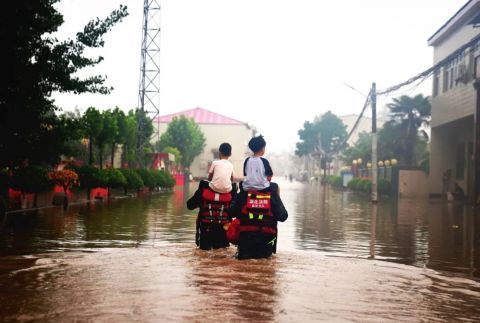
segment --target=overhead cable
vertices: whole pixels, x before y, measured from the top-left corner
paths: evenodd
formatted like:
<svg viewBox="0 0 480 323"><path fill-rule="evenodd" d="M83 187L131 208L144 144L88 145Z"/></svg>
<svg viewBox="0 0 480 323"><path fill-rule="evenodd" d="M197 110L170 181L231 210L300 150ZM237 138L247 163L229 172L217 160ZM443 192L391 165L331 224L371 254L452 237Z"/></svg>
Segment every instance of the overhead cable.
<svg viewBox="0 0 480 323"><path fill-rule="evenodd" d="M447 64L455 58L461 54L468 48L477 44L480 40L480 34L479 34L468 42L460 47L451 54L446 57L433 66L428 69L405 81L381 91L377 91L377 95L384 95L397 90L400 88L412 83L419 79L428 77L437 70Z"/></svg>

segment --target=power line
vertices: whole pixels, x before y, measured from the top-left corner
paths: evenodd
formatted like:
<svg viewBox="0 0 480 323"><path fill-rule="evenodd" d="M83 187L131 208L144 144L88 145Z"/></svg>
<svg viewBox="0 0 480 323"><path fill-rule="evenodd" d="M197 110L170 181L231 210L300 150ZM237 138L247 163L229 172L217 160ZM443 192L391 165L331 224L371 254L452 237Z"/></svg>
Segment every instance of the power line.
<svg viewBox="0 0 480 323"><path fill-rule="evenodd" d="M460 47L451 54L446 57L436 64L428 69L405 81L390 87L384 90L377 92L377 95L385 95L389 93L397 90L405 86L414 82L419 79L423 79L429 76L433 73L459 56L468 48L473 46L477 46L477 43L480 42L480 34L479 34L468 42Z"/></svg>
<svg viewBox="0 0 480 323"><path fill-rule="evenodd" d="M363 117L363 115L366 109L370 103L371 94L372 90L370 90L368 96L367 94L366 99L360 114L359 115L352 128L345 139L339 144L337 146L331 153L333 155L339 152L342 147L346 144L354 132L357 128L360 121Z"/></svg>

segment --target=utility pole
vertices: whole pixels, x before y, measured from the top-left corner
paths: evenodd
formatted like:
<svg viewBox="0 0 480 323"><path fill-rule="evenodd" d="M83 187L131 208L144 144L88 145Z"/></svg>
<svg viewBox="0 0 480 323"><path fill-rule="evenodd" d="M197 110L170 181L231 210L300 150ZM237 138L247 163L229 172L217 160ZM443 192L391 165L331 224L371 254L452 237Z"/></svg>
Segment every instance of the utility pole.
<svg viewBox="0 0 480 323"><path fill-rule="evenodd" d="M377 140L376 117L376 84L374 81L372 84L371 96L372 114L372 194L371 192L372 203L377 203L378 199L378 191L377 178L378 174L377 161Z"/></svg>

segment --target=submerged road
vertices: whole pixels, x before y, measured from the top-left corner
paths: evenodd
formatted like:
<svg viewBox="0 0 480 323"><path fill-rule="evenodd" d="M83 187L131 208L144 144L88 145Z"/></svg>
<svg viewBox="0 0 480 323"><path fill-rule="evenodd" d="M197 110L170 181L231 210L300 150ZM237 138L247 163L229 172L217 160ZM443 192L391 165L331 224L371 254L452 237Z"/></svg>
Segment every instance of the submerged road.
<svg viewBox="0 0 480 323"><path fill-rule="evenodd" d="M5 321L53 321L57 322L88 321L102 322L121 321L155 322L162 321L213 321L298 322L322 321L385 322L446 322L459 321L476 322L480 320L479 223L471 209L460 204L449 204L443 201L403 200L397 203L383 199L376 207L368 201L368 197L321 187L318 183L308 184L280 181L281 194L290 216L286 222L279 225L278 253L272 259L239 261L234 258L235 248L207 251L197 250L194 241L195 212L185 210L185 200L193 193L194 185L146 198L128 199L70 208L64 212L59 209L45 209L35 213L9 215L0 232L0 320Z"/></svg>

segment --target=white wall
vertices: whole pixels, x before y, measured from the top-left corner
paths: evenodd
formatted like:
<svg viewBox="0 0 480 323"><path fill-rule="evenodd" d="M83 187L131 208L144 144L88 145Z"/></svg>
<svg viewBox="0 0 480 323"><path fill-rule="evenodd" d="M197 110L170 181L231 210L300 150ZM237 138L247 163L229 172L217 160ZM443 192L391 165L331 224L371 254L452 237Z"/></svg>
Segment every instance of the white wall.
<svg viewBox="0 0 480 323"><path fill-rule="evenodd" d="M204 124L203 124L198 124L206 139L206 145L203 152L195 158L190 168L192 175L196 178L203 178L207 177L209 163L213 161L214 155L214 151L218 151L220 144L224 142L229 142L232 146L232 156L229 158L233 165L236 176L243 177L243 163L245 158L249 155L248 142L253 137L253 130L245 124L239 125ZM165 132L168 126L166 123L160 123L160 127L159 136ZM154 128L157 129L157 124L154 124ZM154 138L154 142L159 139Z"/></svg>

